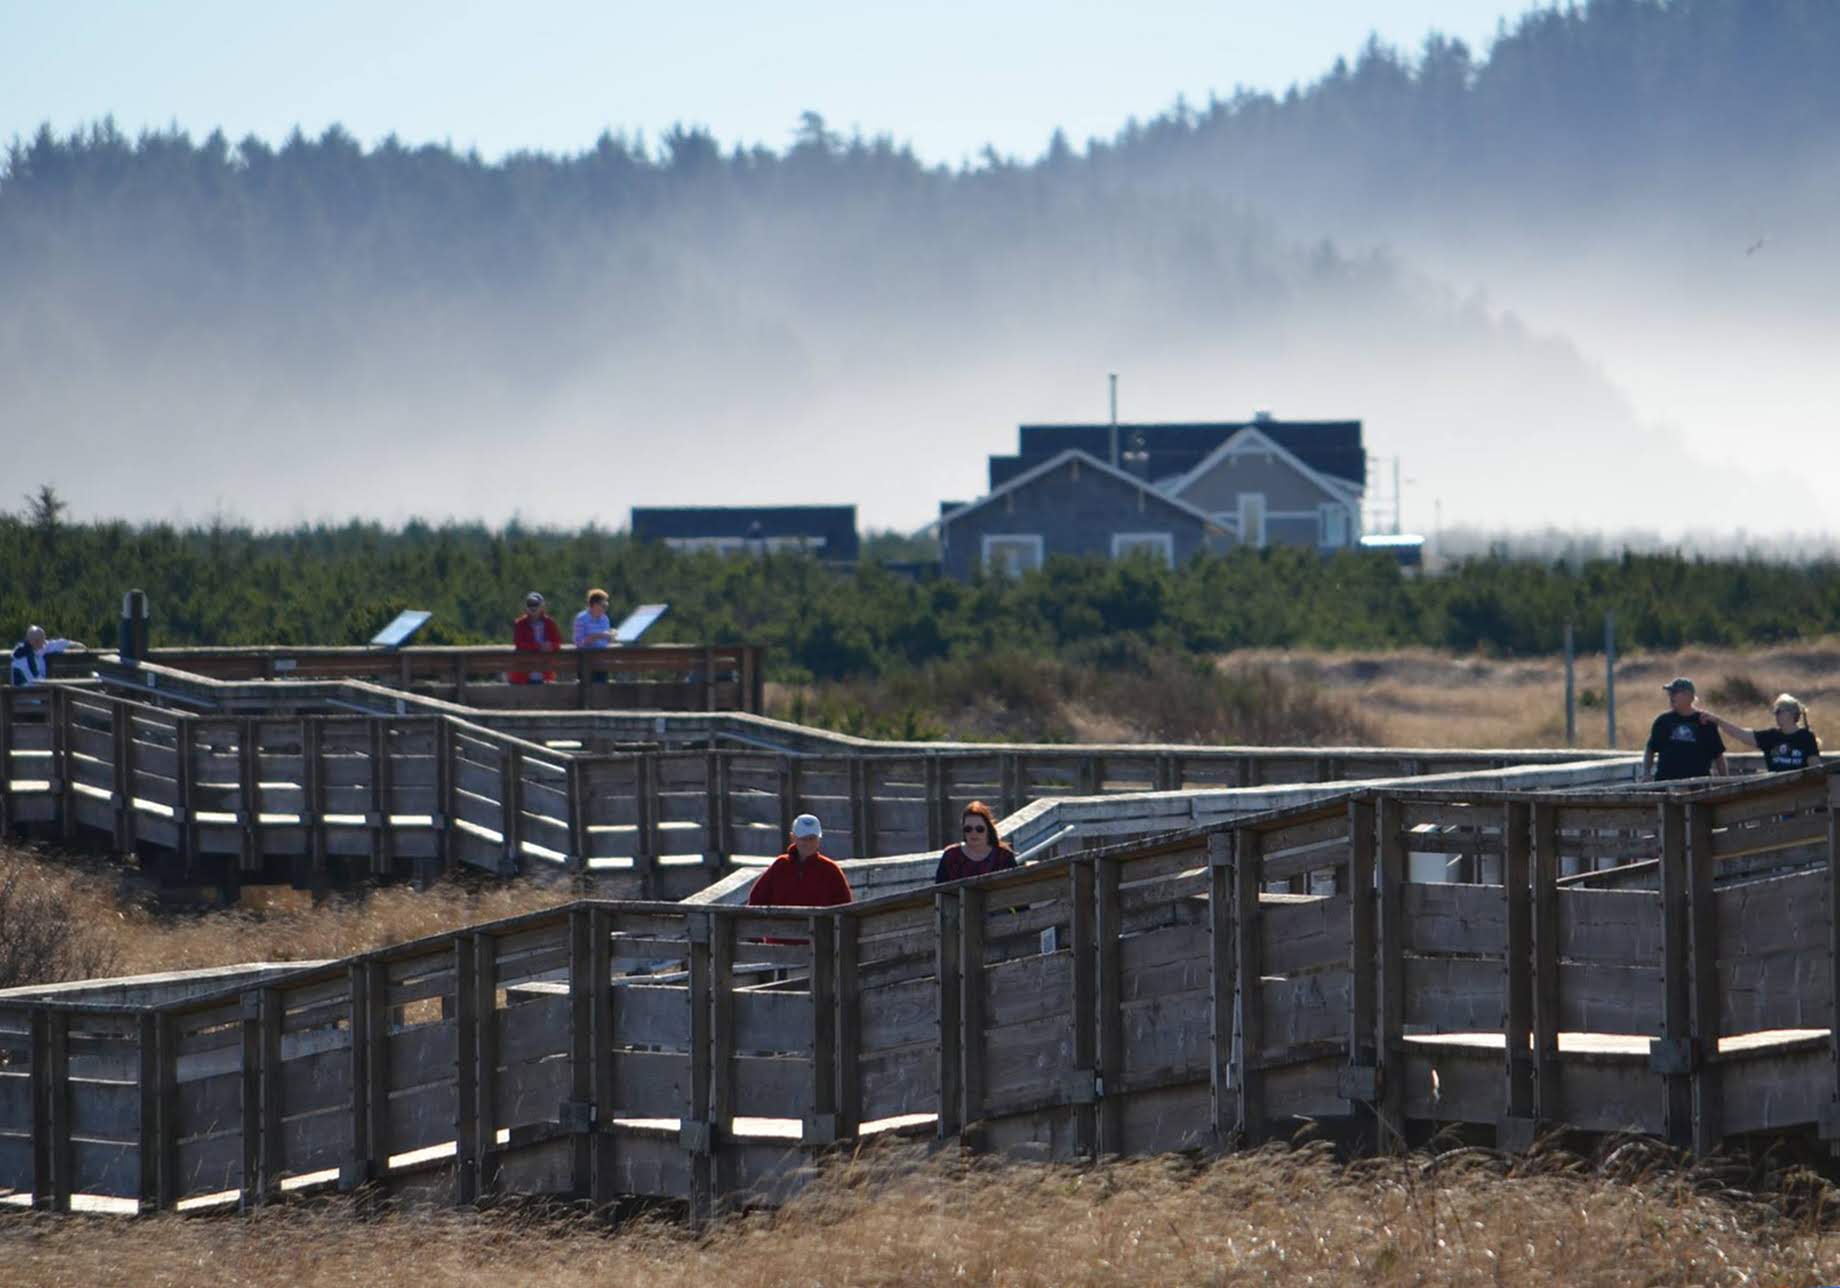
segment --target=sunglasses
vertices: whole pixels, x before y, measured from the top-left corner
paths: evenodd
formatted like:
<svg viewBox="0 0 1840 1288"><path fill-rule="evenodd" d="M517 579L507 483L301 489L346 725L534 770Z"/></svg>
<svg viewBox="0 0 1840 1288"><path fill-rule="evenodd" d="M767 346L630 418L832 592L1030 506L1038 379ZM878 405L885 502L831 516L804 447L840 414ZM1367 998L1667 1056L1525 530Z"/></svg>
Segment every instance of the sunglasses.
<svg viewBox="0 0 1840 1288"><path fill-rule="evenodd" d="M979 834L984 833L989 829L983 824L968 825L964 826L963 831L968 834Z"/></svg>

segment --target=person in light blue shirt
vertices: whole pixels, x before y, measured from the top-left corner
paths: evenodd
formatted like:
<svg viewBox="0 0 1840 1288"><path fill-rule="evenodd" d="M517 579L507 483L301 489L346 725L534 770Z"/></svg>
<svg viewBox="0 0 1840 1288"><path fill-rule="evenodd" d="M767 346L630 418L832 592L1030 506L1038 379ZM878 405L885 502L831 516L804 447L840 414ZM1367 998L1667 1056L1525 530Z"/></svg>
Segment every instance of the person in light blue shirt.
<svg viewBox="0 0 1840 1288"><path fill-rule="evenodd" d="M613 625L607 613L608 597L607 592L598 588L588 591L587 607L575 616L573 630L573 642L578 649L596 649L610 647L614 634Z"/></svg>
<svg viewBox="0 0 1840 1288"><path fill-rule="evenodd" d="M595 588L588 591L587 607L576 615L573 625L573 640L577 650L594 650L611 648L614 637L614 627L607 613L608 597L606 590ZM597 670L591 674L591 683L607 683L607 672Z"/></svg>

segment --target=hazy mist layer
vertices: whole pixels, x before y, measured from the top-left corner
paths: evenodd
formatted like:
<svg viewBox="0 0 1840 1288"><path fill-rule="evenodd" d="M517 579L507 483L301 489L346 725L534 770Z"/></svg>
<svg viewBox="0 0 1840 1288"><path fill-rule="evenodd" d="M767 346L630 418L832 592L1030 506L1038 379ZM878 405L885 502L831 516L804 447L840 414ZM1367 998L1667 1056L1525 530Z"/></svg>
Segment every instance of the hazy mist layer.
<svg viewBox="0 0 1840 1288"><path fill-rule="evenodd" d="M360 149L341 134L284 144L42 137L13 151L0 186L0 450L19 489L49 479L86 515L203 518L220 511L265 526L356 514L623 525L632 503L858 503L865 525L912 527L983 489L985 456L1012 450L1018 421L1103 418L1106 371L1120 371L1125 418L1360 417L1374 452L1404 458L1406 527L1462 522L1481 528L1823 529L1840 516L1840 460L1832 452L1840 175L1834 79L1840 20L1789 0L1653 5L1620 0L1572 18L1533 19L1482 63L1439 46L1408 64L1377 50L1290 99L1249 99L1135 128L1093 153L968 173L927 170L899 151L807 131L790 153L723 156L704 136L679 134L654 158L612 140L576 159L517 158L491 167L440 150Z"/></svg>

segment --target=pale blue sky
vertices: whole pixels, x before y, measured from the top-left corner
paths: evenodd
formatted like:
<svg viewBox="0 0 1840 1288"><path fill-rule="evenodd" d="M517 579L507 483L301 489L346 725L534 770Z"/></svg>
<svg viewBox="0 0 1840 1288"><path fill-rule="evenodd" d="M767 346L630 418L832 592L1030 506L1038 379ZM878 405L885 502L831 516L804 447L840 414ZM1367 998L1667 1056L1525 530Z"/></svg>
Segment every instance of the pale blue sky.
<svg viewBox="0 0 1840 1288"><path fill-rule="evenodd" d="M657 134L675 121L705 125L726 142L786 144L800 110L815 109L836 128L894 135L931 161L958 162L991 143L1008 155L1036 156L1057 124L1078 144L1169 106L1180 92L1199 104L1240 84L1272 90L1313 78L1375 31L1386 41L1415 50L1433 27L1485 51L1500 21L1531 8L1532 0L1144 0L1100 5L1069 0L931 0L927 3L529 3L512 6L450 0L382 5L335 0L309 5L190 0L164 5L128 0L0 0L0 141L29 133L46 120L61 132L111 113L128 132L175 123L200 136L215 127L277 139L297 124L311 134L339 121L367 145L394 131L407 142L446 141L496 157L519 147L574 152L606 128Z"/></svg>

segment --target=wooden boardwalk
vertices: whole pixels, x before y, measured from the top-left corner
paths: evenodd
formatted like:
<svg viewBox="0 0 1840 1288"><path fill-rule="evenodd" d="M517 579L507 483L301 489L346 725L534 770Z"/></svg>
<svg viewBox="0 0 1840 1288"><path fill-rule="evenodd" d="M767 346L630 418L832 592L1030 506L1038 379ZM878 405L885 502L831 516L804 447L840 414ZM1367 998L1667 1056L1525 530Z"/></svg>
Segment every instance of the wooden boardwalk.
<svg viewBox="0 0 1840 1288"><path fill-rule="evenodd" d="M679 899L723 876L732 857L778 854L797 814L812 810L825 820L827 851L841 858L937 850L954 837L959 810L981 797L1007 817L1042 799L1398 776L1580 760L1593 752L890 744L841 737L742 714L480 711L359 681L225 681L161 666L128 667L102 659L102 684L0 688L0 834L19 824L138 857L152 887L233 892L242 884L285 883L322 892L376 880L429 879L467 867L502 875L536 871L594 880L597 893Z"/></svg>
<svg viewBox="0 0 1840 1288"><path fill-rule="evenodd" d="M1355 790L1316 804L1070 855L998 875L822 912L591 900L185 998L85 1004L81 992L0 994L0 1190L48 1208L113 1204L127 1211L263 1203L292 1192L376 1184L399 1196L460 1205L509 1194L680 1199L697 1218L734 1203L774 1203L805 1183L814 1157L876 1135L915 1130L972 1148L1059 1159L1247 1146L1315 1120L1360 1147L1387 1148L1449 1126L1515 1150L1550 1130L1645 1133L1703 1152L1764 1140L1840 1137L1836 966L1839 781L1817 770L1672 793ZM1582 879L1654 851L1657 889L1596 889ZM1412 880L1431 865L1455 881Z"/></svg>

